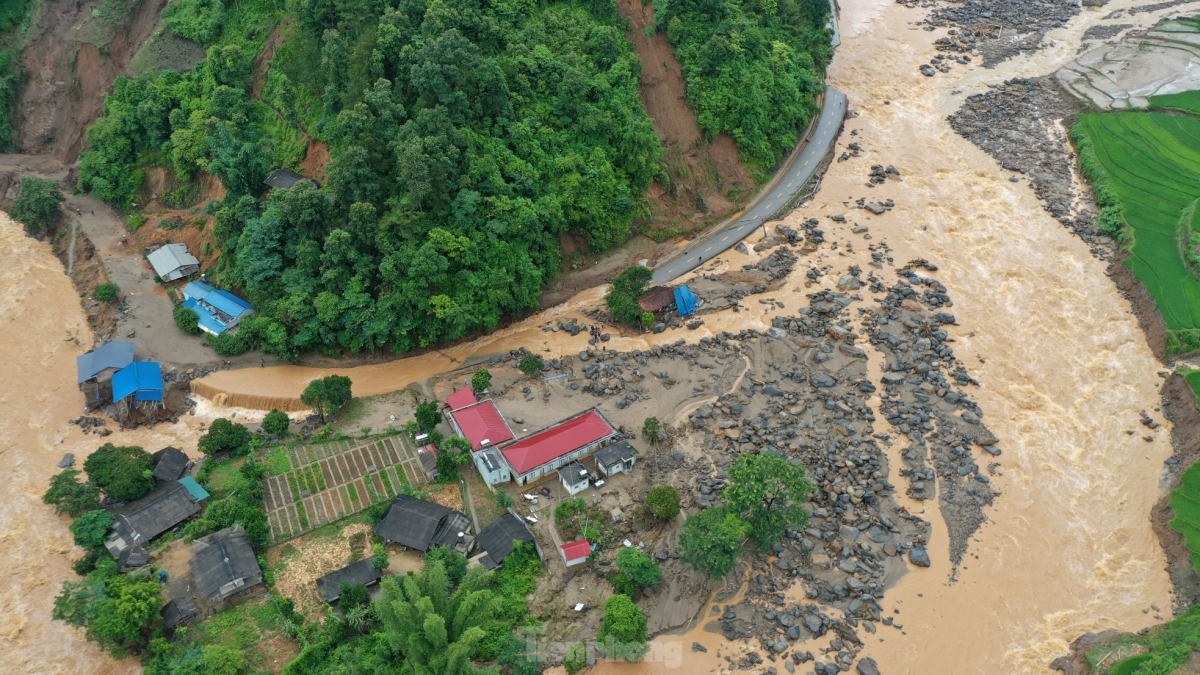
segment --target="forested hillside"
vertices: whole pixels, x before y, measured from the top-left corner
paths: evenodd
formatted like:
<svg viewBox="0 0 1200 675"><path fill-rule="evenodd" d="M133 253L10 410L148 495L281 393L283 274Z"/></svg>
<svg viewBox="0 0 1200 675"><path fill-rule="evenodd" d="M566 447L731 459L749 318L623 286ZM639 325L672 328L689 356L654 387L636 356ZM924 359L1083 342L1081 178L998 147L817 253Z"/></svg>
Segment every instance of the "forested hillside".
<svg viewBox="0 0 1200 675"><path fill-rule="evenodd" d="M501 318L536 306L540 289L560 268L560 236L571 231L598 251L627 240L636 219L647 214L645 191L653 180L669 181L662 169L662 148L638 97L639 62L624 34L624 23L612 1L338 0L247 0L227 6L219 0L175 0L162 14L173 34L209 46L207 57L190 71L118 81L93 129L80 168L79 186L126 210L141 200L145 169L166 166L176 182L197 183L206 172L219 178L227 195L207 205L220 255L210 278L244 292L260 311L240 332L250 344L287 359L309 349L413 349L496 327ZM812 100L829 53L824 0L757 0L745 3L667 5L659 15L684 64L692 104L707 133L730 132L753 164L767 168L790 148L816 108ZM312 138L330 149L325 185L301 184L263 195L261 181L272 167L298 167Z"/></svg>

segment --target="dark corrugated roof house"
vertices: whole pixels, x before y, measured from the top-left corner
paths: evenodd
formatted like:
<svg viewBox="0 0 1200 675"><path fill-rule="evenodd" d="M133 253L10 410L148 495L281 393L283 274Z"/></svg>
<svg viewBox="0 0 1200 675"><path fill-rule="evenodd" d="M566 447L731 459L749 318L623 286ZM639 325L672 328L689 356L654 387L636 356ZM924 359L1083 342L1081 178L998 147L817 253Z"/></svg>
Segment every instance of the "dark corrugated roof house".
<svg viewBox="0 0 1200 675"><path fill-rule="evenodd" d="M135 550L146 545L160 535L199 513L203 507L194 500L186 487L177 482L169 482L155 491L148 497L126 506L114 514L114 525L104 546L121 566L132 565L140 558L140 554L134 555Z"/></svg>
<svg viewBox="0 0 1200 675"><path fill-rule="evenodd" d="M385 539L423 552L438 545L454 546L459 543L459 533L469 534L470 530L470 520L465 514L441 505L414 498L408 495L399 495L390 504L381 521L375 526L374 532Z"/></svg>
<svg viewBox="0 0 1200 675"><path fill-rule="evenodd" d="M484 528L477 537L477 544L484 549L486 553L480 560L481 564L488 569L494 569L500 566L503 560L511 553L518 542L534 542L534 536L527 526L522 520L511 513L507 513Z"/></svg>
<svg viewBox="0 0 1200 675"><path fill-rule="evenodd" d="M283 189L290 189L298 182L307 178L298 173L285 169L275 169L264 179L264 184L272 188Z"/></svg>
<svg viewBox="0 0 1200 675"><path fill-rule="evenodd" d="M255 553L247 541L244 530L240 524L196 540L193 544L194 556L189 562L196 584L197 593L211 602L220 602L237 593L262 583L263 577Z"/></svg>
<svg viewBox="0 0 1200 675"><path fill-rule="evenodd" d="M354 585L370 586L378 583L382 576L382 571L374 568L372 558L366 558L348 566L330 573L317 579L316 584L321 597L329 604L337 602L340 597L340 588L343 583Z"/></svg>
<svg viewBox="0 0 1200 675"><path fill-rule="evenodd" d="M172 446L168 446L153 454L155 464L153 472L154 477L160 481L173 481L178 480L186 468L190 460L181 450Z"/></svg>
<svg viewBox="0 0 1200 675"><path fill-rule="evenodd" d="M170 601L162 608L161 613L164 620L164 624L167 629L173 629L189 620L198 613L198 609L194 602L189 596L183 595L177 597L172 597Z"/></svg>

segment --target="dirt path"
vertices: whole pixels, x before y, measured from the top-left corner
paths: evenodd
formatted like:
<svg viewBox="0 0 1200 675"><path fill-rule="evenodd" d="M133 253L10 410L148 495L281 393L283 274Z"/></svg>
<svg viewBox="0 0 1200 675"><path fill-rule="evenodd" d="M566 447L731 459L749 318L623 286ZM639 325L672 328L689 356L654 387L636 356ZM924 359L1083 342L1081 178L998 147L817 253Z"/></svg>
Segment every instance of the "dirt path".
<svg viewBox="0 0 1200 675"><path fill-rule="evenodd" d="M175 327L173 315L174 307L163 286L155 281L154 272L140 251L130 250L134 244L129 240L123 222L109 207L89 196L72 196L67 201L68 209L78 209L77 222L94 245L112 282L118 285L129 306L119 323L116 334L103 337L133 340L137 345L137 359L154 360L177 367L219 363L220 359L201 337L185 335Z"/></svg>

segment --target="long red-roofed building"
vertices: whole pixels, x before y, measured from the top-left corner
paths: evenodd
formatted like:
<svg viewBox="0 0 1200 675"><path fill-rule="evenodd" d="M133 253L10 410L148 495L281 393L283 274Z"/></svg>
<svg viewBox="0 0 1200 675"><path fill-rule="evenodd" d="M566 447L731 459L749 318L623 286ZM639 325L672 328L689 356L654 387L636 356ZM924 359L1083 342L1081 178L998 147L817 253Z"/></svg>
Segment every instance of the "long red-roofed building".
<svg viewBox="0 0 1200 675"><path fill-rule="evenodd" d="M547 474L616 440L619 434L597 409L592 408L534 434L503 447L501 452L512 470L513 477L520 486Z"/></svg>

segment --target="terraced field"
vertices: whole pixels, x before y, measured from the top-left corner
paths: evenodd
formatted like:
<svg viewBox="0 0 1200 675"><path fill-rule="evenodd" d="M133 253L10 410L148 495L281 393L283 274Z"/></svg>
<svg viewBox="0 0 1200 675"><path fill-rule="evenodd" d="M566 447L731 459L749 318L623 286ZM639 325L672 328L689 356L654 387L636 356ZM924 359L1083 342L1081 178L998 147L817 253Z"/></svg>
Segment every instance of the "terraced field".
<svg viewBox="0 0 1200 675"><path fill-rule="evenodd" d="M265 479L265 505L273 543L296 536L321 525L363 510L372 504L399 494L405 486L422 483L427 480L410 439L402 436L384 438L356 439L286 448L287 472Z"/></svg>
<svg viewBox="0 0 1200 675"><path fill-rule="evenodd" d="M1187 116L1144 112L1081 115L1075 133L1083 132L1091 142L1096 163L1108 180L1097 181L1098 200L1104 205L1106 193L1111 192L1120 203L1132 239L1131 256L1126 263L1153 296L1170 332L1170 351L1183 351L1200 346L1200 282L1186 264L1183 251L1189 239L1186 232L1181 244L1177 233L1184 210L1200 196L1200 119ZM1085 170L1094 175L1096 166L1089 169L1087 151L1080 151Z"/></svg>
<svg viewBox="0 0 1200 675"><path fill-rule="evenodd" d="M1176 517L1169 524L1183 535L1187 546L1192 555L1193 564L1200 572L1200 464L1195 464L1183 474L1181 485L1171 495L1170 502Z"/></svg>
<svg viewBox="0 0 1200 675"><path fill-rule="evenodd" d="M1195 115L1200 115L1200 91L1186 91L1181 93L1153 96L1149 97L1149 109L1175 110L1189 113Z"/></svg>

